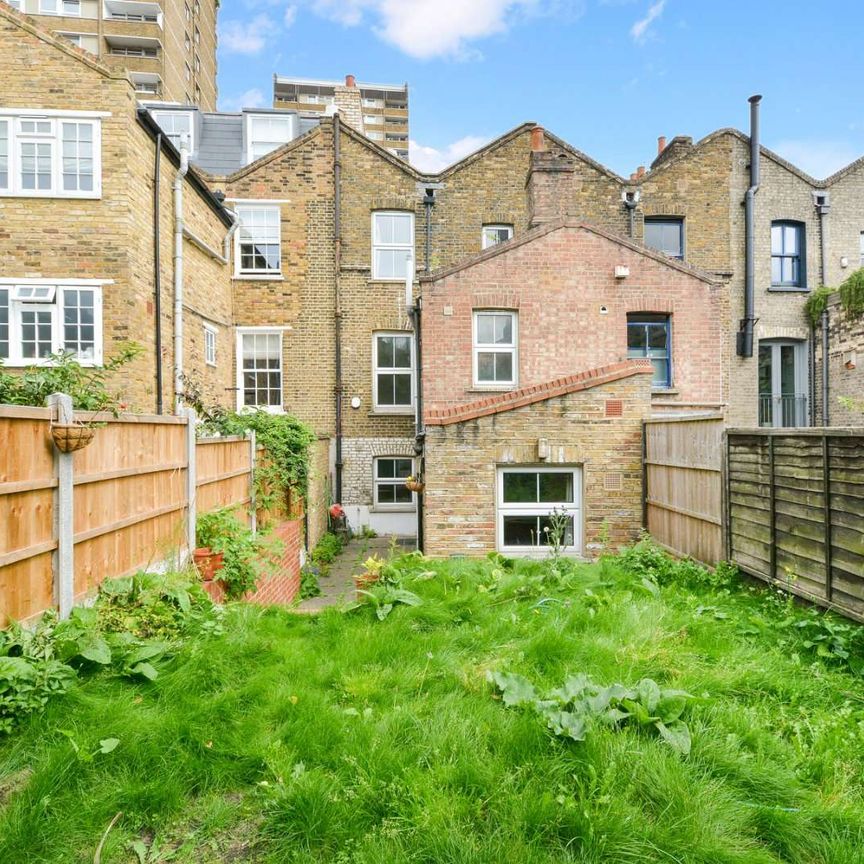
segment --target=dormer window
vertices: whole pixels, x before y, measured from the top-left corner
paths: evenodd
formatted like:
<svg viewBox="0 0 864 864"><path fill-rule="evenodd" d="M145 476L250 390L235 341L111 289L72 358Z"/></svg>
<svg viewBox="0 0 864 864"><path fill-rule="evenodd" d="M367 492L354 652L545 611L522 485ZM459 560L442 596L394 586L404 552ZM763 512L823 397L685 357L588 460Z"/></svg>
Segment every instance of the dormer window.
<svg viewBox="0 0 864 864"><path fill-rule="evenodd" d="M165 111L160 110L151 112L152 116L175 147L179 150L181 143L181 136L186 135L187 147L190 153L194 151L194 131L193 114L189 111Z"/></svg>
<svg viewBox="0 0 864 864"><path fill-rule="evenodd" d="M246 116L247 163L253 162L276 149L296 137L296 115L290 114L283 115L275 114L267 114L257 115L251 114Z"/></svg>

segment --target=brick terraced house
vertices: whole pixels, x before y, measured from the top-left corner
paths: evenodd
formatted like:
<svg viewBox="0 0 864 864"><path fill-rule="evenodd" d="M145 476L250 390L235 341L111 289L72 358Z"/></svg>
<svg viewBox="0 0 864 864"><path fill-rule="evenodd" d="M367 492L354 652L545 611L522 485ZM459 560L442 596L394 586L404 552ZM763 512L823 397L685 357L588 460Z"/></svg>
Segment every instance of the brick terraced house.
<svg viewBox="0 0 864 864"><path fill-rule="evenodd" d="M108 69L87 53L39 27L7 6L0 5L0 50L5 62L0 94L0 358L7 369L45 362L51 353L69 351L85 364L99 364L124 342L136 341L144 350L116 382L123 398L138 410L173 412L175 403L175 372L191 372L213 390L224 392L233 380L233 302L227 264L219 259L234 220L193 170L178 179L181 158L171 142L163 137L157 148L158 126L138 109L134 87L126 74ZM182 275L179 320L175 315L177 287L174 249L177 193L183 205Z"/></svg>
<svg viewBox="0 0 864 864"><path fill-rule="evenodd" d="M818 423L824 418L816 342L803 302L819 281L838 282L857 265L864 222L864 161L857 162L825 181L815 181L761 147L755 184L748 136L722 129L697 143L678 137L662 147L650 170L624 179L534 123L524 123L436 175L422 173L366 135L361 92L350 79L334 88L332 111L256 110L228 114L159 102L143 110L130 80L9 9L0 6L0 41L9 66L0 94L0 273L7 287L0 313L8 322L5 364L13 367L63 347L94 363L124 338L136 339L146 350L122 381L129 402L140 410L172 410L183 381L191 379L221 404L294 413L331 442L332 496L345 506L352 526L411 536L425 523L436 551L476 551L506 544L498 513L496 495L502 487L491 463L529 468L552 462L571 472L570 479L535 477L536 509L509 515L523 528L535 517L534 536L545 527L538 509L549 503L581 507L570 546L589 555L606 520L614 537L629 536L638 524L636 449L640 419L655 413L722 411L734 424ZM854 390L856 331L829 305L828 405ZM460 536L460 512L448 513L440 492L479 466L471 504L483 518ZM429 512L424 523L404 479L425 472ZM569 491L567 501L540 500L545 482ZM171 251L179 223L184 255L181 279ZM172 187L180 183L185 224L177 222ZM182 148L192 165L178 182ZM480 412L452 421L454 409ZM513 445L506 459L498 453L503 441ZM173 315L179 287L181 321ZM596 467L614 460L620 472Z"/></svg>
<svg viewBox="0 0 864 864"><path fill-rule="evenodd" d="M591 224L563 216L422 280L423 412L425 439L424 548L433 555L497 550L528 555L546 549L551 518L556 511L567 521L563 544L570 553L584 555L598 549L603 536L616 546L633 538L641 524L641 424L646 417L675 410L718 410L725 387L721 368L700 358L719 356L724 339L726 293L718 280ZM542 190L533 190L532 201L546 213ZM546 154L538 151L534 160L542 162Z"/></svg>

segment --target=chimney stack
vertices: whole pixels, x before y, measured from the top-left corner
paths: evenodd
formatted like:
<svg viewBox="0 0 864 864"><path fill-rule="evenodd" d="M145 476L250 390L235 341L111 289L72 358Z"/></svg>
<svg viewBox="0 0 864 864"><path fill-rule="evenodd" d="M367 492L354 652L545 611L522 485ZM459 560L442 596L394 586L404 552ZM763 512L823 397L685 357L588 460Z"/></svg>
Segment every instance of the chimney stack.
<svg viewBox="0 0 864 864"><path fill-rule="evenodd" d="M660 155L666 147L666 136L659 136L657 142L657 155Z"/></svg>
<svg viewBox="0 0 864 864"><path fill-rule="evenodd" d="M545 146L544 129L540 126L534 126L531 131L531 148L532 152L541 152L545 151Z"/></svg>
<svg viewBox="0 0 864 864"><path fill-rule="evenodd" d="M641 179L644 177L645 173L645 166L641 165L637 167L637 179Z"/></svg>
<svg viewBox="0 0 864 864"><path fill-rule="evenodd" d="M348 74L345 78L345 86L351 88L356 87L356 80L354 75Z"/></svg>

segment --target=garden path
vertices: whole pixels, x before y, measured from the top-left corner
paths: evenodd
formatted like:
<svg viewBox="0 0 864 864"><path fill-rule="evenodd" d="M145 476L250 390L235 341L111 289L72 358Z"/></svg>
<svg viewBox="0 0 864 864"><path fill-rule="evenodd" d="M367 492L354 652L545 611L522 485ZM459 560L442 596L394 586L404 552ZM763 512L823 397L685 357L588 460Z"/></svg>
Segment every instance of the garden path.
<svg viewBox="0 0 864 864"><path fill-rule="evenodd" d="M295 608L295 612L313 614L327 608L344 604L353 601L356 597L353 575L362 571L364 561L373 554L381 558L389 558L394 548L397 555L408 550L398 539L394 544L393 538L386 537L358 537L351 539L333 562L329 575L320 579L321 595L301 601ZM408 549L414 548L413 540Z"/></svg>

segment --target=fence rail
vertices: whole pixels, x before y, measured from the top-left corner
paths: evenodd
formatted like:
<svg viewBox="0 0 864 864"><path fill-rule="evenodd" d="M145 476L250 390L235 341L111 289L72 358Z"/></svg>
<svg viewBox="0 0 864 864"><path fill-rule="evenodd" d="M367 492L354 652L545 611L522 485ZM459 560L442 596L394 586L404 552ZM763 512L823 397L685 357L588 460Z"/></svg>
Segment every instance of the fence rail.
<svg viewBox="0 0 864 864"><path fill-rule="evenodd" d="M744 571L822 605L831 606L856 619L864 622L864 431L858 429L732 430L727 432L727 556Z"/></svg>
<svg viewBox="0 0 864 864"><path fill-rule="evenodd" d="M0 406L0 627L10 619L26 620L55 605L64 614L107 578L118 577L170 558L195 542L195 513L230 505L252 503L252 475L255 453L255 440L241 437L195 440L194 417L140 416L105 417L90 446L71 454L60 453L53 445L50 429L56 412L72 414L68 403L61 403L50 409Z"/></svg>

